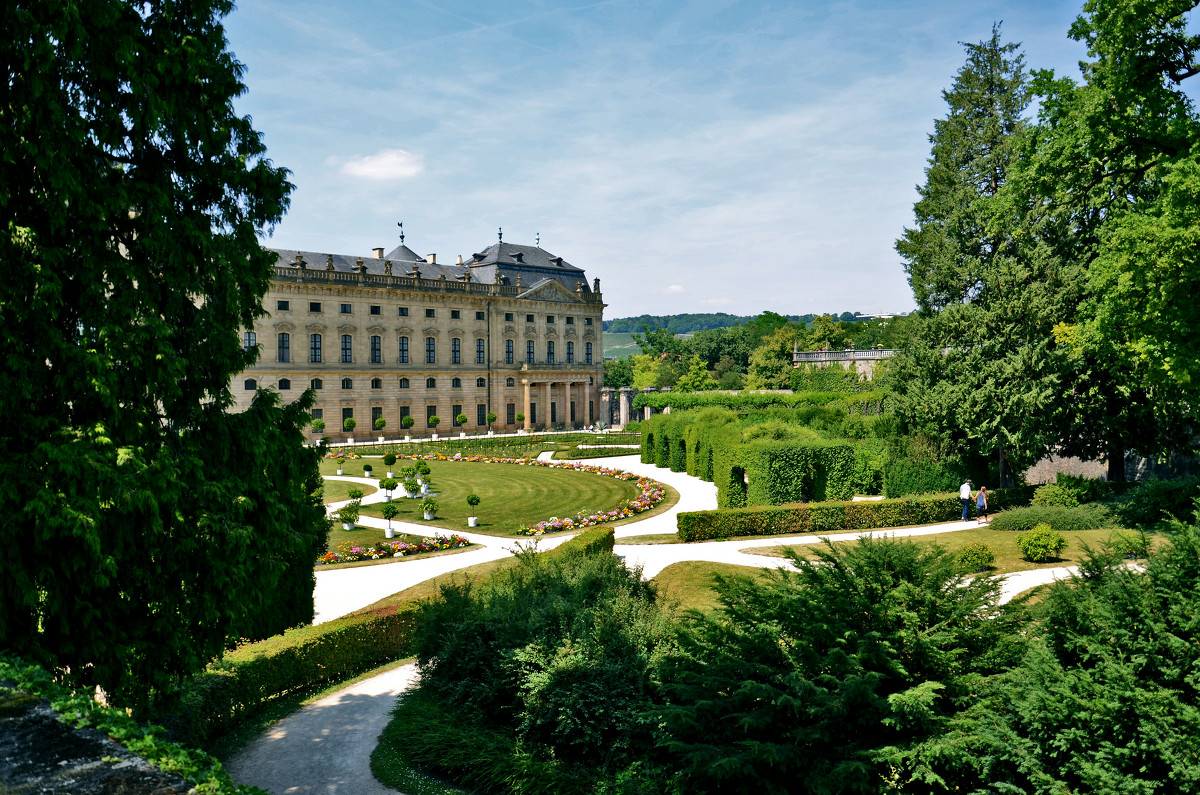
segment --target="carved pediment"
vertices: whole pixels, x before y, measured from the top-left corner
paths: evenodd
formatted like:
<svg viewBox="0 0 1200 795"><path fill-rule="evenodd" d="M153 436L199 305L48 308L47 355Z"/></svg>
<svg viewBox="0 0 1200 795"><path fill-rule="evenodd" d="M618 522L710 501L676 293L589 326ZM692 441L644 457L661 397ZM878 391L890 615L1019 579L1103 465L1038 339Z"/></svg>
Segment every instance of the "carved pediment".
<svg viewBox="0 0 1200 795"><path fill-rule="evenodd" d="M583 335L585 337L595 337L595 331L590 327L585 327Z"/></svg>
<svg viewBox="0 0 1200 795"><path fill-rule="evenodd" d="M341 324L337 329L340 334L352 334L357 331L357 327L349 324Z"/></svg>
<svg viewBox="0 0 1200 795"><path fill-rule="evenodd" d="M519 299L578 304L583 302L582 298L566 288L555 279L543 279L518 295Z"/></svg>
<svg viewBox="0 0 1200 795"><path fill-rule="evenodd" d="M455 337L463 337L463 332L461 328L452 328L449 332L450 336Z"/></svg>
<svg viewBox="0 0 1200 795"><path fill-rule="evenodd" d="M433 327L428 327L423 330L423 334L428 337L434 337L439 336L441 332L439 328Z"/></svg>
<svg viewBox="0 0 1200 795"><path fill-rule="evenodd" d="M486 337L487 333L485 329L477 329L472 333L477 337Z"/></svg>
<svg viewBox="0 0 1200 795"><path fill-rule="evenodd" d="M326 329L325 324L316 323L306 325L306 330L312 333L323 333Z"/></svg>
<svg viewBox="0 0 1200 795"><path fill-rule="evenodd" d="M274 329L279 333L289 333L293 332L295 328L294 325L288 322L282 322L274 324Z"/></svg>
<svg viewBox="0 0 1200 795"><path fill-rule="evenodd" d="M396 333L403 335L410 336L414 333L414 329L406 326L402 326L395 329Z"/></svg>
<svg viewBox="0 0 1200 795"><path fill-rule="evenodd" d="M515 325L511 324L507 324L503 326L502 331L503 334L516 334L516 329Z"/></svg>
<svg viewBox="0 0 1200 795"><path fill-rule="evenodd" d="M369 327L368 327L367 331L372 334L376 334L381 335L385 332L385 328L379 325L374 325Z"/></svg>

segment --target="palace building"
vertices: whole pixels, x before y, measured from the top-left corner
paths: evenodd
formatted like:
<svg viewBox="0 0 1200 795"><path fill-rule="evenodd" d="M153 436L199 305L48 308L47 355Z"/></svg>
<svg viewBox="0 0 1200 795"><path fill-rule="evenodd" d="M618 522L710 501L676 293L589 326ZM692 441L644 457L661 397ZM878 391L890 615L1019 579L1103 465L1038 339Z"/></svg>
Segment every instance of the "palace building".
<svg viewBox="0 0 1200 795"><path fill-rule="evenodd" d="M402 243L399 247L387 254L379 247L368 257L278 249L274 277L263 302L267 314L244 332L244 346L260 348L259 362L239 375L232 384L238 410L247 407L257 388L276 389L285 399L311 387L317 395L312 417L324 419L327 437L344 438L344 419L355 418L355 438L487 431L487 414L497 415L492 430L577 427L601 420L599 394L603 377L602 320L604 306L597 278L589 285L583 270L538 247L498 242L464 262L438 264L436 255L421 257ZM413 428L404 431L401 420L413 416ZM387 422L384 431L376 431L376 419Z"/></svg>

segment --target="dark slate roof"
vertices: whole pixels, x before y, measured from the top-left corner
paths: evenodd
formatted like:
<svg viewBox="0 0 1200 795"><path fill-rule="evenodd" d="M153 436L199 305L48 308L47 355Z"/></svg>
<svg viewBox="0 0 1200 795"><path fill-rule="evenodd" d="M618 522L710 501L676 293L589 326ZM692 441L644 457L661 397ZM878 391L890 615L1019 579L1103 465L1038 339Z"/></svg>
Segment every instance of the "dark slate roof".
<svg viewBox="0 0 1200 795"><path fill-rule="evenodd" d="M401 261L407 262L420 261L425 261L425 257L418 254L402 243L402 244L385 255L385 259L390 259L394 262Z"/></svg>

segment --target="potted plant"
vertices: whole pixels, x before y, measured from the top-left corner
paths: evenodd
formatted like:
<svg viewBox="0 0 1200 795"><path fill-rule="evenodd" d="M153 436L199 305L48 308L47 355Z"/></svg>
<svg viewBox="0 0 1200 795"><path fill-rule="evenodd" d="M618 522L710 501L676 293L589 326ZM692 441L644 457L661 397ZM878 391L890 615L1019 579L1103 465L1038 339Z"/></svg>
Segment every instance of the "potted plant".
<svg viewBox="0 0 1200 795"><path fill-rule="evenodd" d="M405 480L402 484L408 498L415 499L418 495L420 485L415 478L410 478Z"/></svg>
<svg viewBox="0 0 1200 795"><path fill-rule="evenodd" d="M434 519L438 506L437 501L431 496L427 496L422 500L421 505L424 519L428 521Z"/></svg>
<svg viewBox="0 0 1200 795"><path fill-rule="evenodd" d="M344 475L344 458L340 456L336 460L336 475Z"/></svg>
<svg viewBox="0 0 1200 795"><path fill-rule="evenodd" d="M428 426L434 429L434 432L431 437L435 440L439 437L436 431L437 426L440 424L440 417L436 415L433 415L428 418L427 422Z"/></svg>
<svg viewBox="0 0 1200 795"><path fill-rule="evenodd" d="M488 412L485 417L487 425L488 431L488 436L494 435L494 432L491 427L493 423L495 423L498 417L495 413Z"/></svg>
<svg viewBox="0 0 1200 795"><path fill-rule="evenodd" d="M397 480L389 476L380 480L379 485L385 492L385 502L391 503L391 492L396 489L398 484Z"/></svg>
<svg viewBox="0 0 1200 795"><path fill-rule="evenodd" d="M315 434L322 434L325 429L325 421L320 418L312 419L311 425L312 429Z"/></svg>
<svg viewBox="0 0 1200 795"><path fill-rule="evenodd" d="M461 428L461 427L465 426L468 421L468 416L464 413L460 413L462 414L457 415L455 419L456 424ZM460 438L465 438L466 434L465 431L460 431Z"/></svg>
<svg viewBox="0 0 1200 795"><path fill-rule="evenodd" d="M364 495L362 489L352 488L348 490L348 497L352 500L356 501L360 501Z"/></svg>
<svg viewBox="0 0 1200 795"><path fill-rule="evenodd" d="M348 417L344 419L343 424L344 429L347 434L350 441L353 441L353 432L356 426L356 420L352 417Z"/></svg>
<svg viewBox="0 0 1200 795"><path fill-rule="evenodd" d="M525 415L518 411L515 415L515 421L518 426L517 431L519 433L523 433L523 423L525 419Z"/></svg>
<svg viewBox="0 0 1200 795"><path fill-rule="evenodd" d="M399 509L395 504L388 502L382 508L382 514L389 524L385 530L385 537L389 539L394 538L394 531L391 526L391 520L399 513Z"/></svg>
<svg viewBox="0 0 1200 795"><path fill-rule="evenodd" d="M466 501L474 514L474 510L480 502L480 499L476 494L472 493L466 497ZM472 515L468 517L468 526L473 528L477 526L478 516Z"/></svg>
<svg viewBox="0 0 1200 795"><path fill-rule="evenodd" d="M373 469L372 465L368 463L363 465L364 478L365 477L371 478L373 474Z"/></svg>
<svg viewBox="0 0 1200 795"><path fill-rule="evenodd" d="M421 460L416 463L415 468L419 480L420 480L431 473L431 469L429 465L426 461Z"/></svg>
<svg viewBox="0 0 1200 795"><path fill-rule="evenodd" d="M383 429L386 427L386 420L382 416L375 419L374 424L376 430L380 432L378 439L379 442L384 442L384 437L382 434Z"/></svg>
<svg viewBox="0 0 1200 795"><path fill-rule="evenodd" d="M406 415L401 420L401 427L407 431L411 429L415 423L414 418L410 415ZM409 441L412 437L406 433L405 436L405 441Z"/></svg>
<svg viewBox="0 0 1200 795"><path fill-rule="evenodd" d="M384 456L383 460L387 469L387 477L391 478L395 477L392 469L397 459L394 453L389 452Z"/></svg>
<svg viewBox="0 0 1200 795"><path fill-rule="evenodd" d="M337 516L342 525L345 530L353 530L360 514L360 505L357 501L353 501L337 511Z"/></svg>

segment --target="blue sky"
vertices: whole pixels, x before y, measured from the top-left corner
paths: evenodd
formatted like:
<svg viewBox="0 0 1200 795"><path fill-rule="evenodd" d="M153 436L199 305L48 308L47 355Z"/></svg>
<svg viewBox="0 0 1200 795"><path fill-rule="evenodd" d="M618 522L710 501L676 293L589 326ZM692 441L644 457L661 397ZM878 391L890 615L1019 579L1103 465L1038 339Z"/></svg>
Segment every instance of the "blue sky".
<svg viewBox="0 0 1200 795"><path fill-rule="evenodd" d="M911 221L916 184L922 182L933 119L946 114L941 94L965 59L960 42L987 39L993 21L1002 21L1005 39L1023 43L1028 66L1075 75L1084 49L1065 35L1080 6L1078 2L865 2L458 2L246 0L225 20L231 47L245 67L248 92L236 105L263 133L273 162L291 170L296 188L289 213L266 243L277 247L369 255L373 246L394 247L401 219L411 248L449 262L489 246L502 226L506 242L540 244L601 280L609 317L686 312L779 313L908 311L915 305L892 244Z"/></svg>

